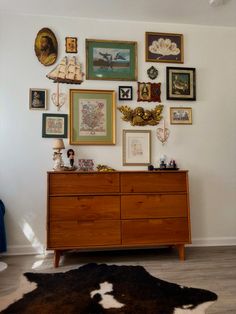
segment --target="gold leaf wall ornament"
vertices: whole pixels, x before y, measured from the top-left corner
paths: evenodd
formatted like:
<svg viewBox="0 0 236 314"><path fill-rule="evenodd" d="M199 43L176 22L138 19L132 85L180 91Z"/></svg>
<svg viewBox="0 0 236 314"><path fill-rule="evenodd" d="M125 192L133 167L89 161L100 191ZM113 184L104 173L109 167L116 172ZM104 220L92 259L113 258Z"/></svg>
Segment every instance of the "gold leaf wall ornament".
<svg viewBox="0 0 236 314"><path fill-rule="evenodd" d="M160 120L162 119L162 115L161 114L163 110L163 105L160 104L153 109L148 110L143 108L144 107L137 107L133 109L127 106L122 106L117 109L123 114L122 119L124 121L129 122L133 126L140 126L151 125L153 126L159 124Z"/></svg>

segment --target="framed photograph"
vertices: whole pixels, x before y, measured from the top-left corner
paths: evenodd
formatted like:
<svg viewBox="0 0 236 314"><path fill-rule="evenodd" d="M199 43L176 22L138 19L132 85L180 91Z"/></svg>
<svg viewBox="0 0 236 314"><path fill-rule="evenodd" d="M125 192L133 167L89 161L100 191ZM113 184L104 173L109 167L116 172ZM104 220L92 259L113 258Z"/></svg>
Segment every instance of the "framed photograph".
<svg viewBox="0 0 236 314"><path fill-rule="evenodd" d="M47 110L47 90L45 89L31 88L29 91L29 109L43 110Z"/></svg>
<svg viewBox="0 0 236 314"><path fill-rule="evenodd" d="M184 63L184 56L183 39L183 35L181 34L166 33L146 32L145 35L145 44L146 58L146 62L155 62L176 63Z"/></svg>
<svg viewBox="0 0 236 314"><path fill-rule="evenodd" d="M90 39L86 39L86 79L91 80L112 80L117 81L121 80L130 81L137 81L137 42L123 41L100 40Z"/></svg>
<svg viewBox="0 0 236 314"><path fill-rule="evenodd" d="M137 101L141 101L156 102L161 102L161 83L154 83L146 82L148 83L142 82L138 82L138 97Z"/></svg>
<svg viewBox="0 0 236 314"><path fill-rule="evenodd" d="M44 65L45 66L49 66L55 63L57 59L58 51L58 46L57 39L54 33L48 28L42 28L37 34L35 41L34 47L35 53L40 63Z"/></svg>
<svg viewBox="0 0 236 314"><path fill-rule="evenodd" d="M93 159L79 159L78 161L79 169L77 170L82 171L94 171L94 163Z"/></svg>
<svg viewBox="0 0 236 314"><path fill-rule="evenodd" d="M192 108L190 107L170 107L170 124L192 124Z"/></svg>
<svg viewBox="0 0 236 314"><path fill-rule="evenodd" d="M65 47L66 53L77 53L77 38L75 37L66 37L65 40Z"/></svg>
<svg viewBox="0 0 236 314"><path fill-rule="evenodd" d="M67 138L68 124L68 118L67 114L48 114L44 113L42 117L42 137L47 138Z"/></svg>
<svg viewBox="0 0 236 314"><path fill-rule="evenodd" d="M108 145L115 144L115 91L111 90L85 90L70 89L70 144L75 145Z"/></svg>
<svg viewBox="0 0 236 314"><path fill-rule="evenodd" d="M132 100L133 98L133 91L132 86L119 86L119 100Z"/></svg>
<svg viewBox="0 0 236 314"><path fill-rule="evenodd" d="M189 68L171 67L167 67L166 69L167 85L166 83L167 89L167 99L170 100L180 100L195 101L196 99L196 81L195 68Z"/></svg>
<svg viewBox="0 0 236 314"><path fill-rule="evenodd" d="M149 165L151 162L151 131L147 130L123 130L123 166L128 165L132 166L141 165Z"/></svg>

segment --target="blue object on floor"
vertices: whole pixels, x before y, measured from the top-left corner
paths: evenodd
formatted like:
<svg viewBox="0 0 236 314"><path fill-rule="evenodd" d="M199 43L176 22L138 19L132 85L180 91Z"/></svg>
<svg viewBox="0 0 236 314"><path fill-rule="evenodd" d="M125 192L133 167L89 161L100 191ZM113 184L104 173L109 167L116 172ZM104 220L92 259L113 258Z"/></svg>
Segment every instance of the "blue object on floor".
<svg viewBox="0 0 236 314"><path fill-rule="evenodd" d="M7 248L6 247L6 238L4 222L5 207L1 199L0 201L0 252L6 252Z"/></svg>

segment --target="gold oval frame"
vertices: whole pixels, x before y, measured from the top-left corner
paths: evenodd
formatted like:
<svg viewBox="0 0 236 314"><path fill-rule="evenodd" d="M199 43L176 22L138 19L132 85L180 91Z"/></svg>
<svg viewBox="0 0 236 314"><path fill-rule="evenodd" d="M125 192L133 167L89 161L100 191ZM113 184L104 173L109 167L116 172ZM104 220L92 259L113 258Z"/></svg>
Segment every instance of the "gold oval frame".
<svg viewBox="0 0 236 314"><path fill-rule="evenodd" d="M37 34L35 41L34 47L35 53L40 63L44 65L45 66L49 66L55 63L57 59L58 53L58 43L55 34L48 28L42 28ZM49 54L43 53L40 47L41 43L41 39L44 37L46 38L50 41L51 47L51 51Z"/></svg>

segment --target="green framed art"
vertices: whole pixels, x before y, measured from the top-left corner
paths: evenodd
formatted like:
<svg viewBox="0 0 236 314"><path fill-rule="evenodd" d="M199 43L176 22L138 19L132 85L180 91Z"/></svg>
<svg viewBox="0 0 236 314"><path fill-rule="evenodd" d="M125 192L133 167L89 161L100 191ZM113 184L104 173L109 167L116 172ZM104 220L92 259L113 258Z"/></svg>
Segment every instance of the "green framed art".
<svg viewBox="0 0 236 314"><path fill-rule="evenodd" d="M115 144L115 91L111 90L102 90L70 89L70 144L75 145L110 145Z"/></svg>
<svg viewBox="0 0 236 314"><path fill-rule="evenodd" d="M125 41L97 40L93 39L86 39L86 79L91 80L97 80L132 81L137 81L137 42Z"/></svg>

